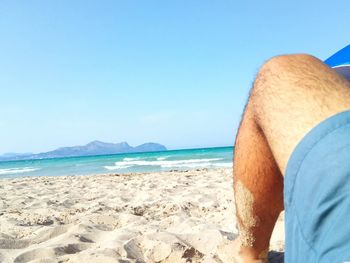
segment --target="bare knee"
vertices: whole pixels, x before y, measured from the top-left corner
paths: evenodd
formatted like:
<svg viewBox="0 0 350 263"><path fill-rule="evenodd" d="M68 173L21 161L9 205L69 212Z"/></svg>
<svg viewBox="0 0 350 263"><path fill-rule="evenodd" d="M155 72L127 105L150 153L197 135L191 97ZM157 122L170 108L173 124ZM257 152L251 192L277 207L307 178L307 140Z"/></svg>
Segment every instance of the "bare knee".
<svg viewBox="0 0 350 263"><path fill-rule="evenodd" d="M251 97L262 95L261 93L269 93L278 91L279 92L284 89L287 89L291 85L282 85L287 83L285 82L294 82L301 78L306 74L308 69L313 66L323 64L320 60L313 56L305 54L293 54L291 55L282 55L274 57L265 62L259 70L255 80L253 88L251 92Z"/></svg>
<svg viewBox="0 0 350 263"><path fill-rule="evenodd" d="M271 71L275 71L277 75L277 73L282 73L283 71L294 70L296 69L294 68L299 68L303 65L313 63L323 63L319 59L311 55L307 54L289 54L287 55L280 55L273 57L264 63L260 69L258 75L263 74L269 73Z"/></svg>
<svg viewBox="0 0 350 263"><path fill-rule="evenodd" d="M279 100L283 100L286 102L291 99L295 99L300 96L301 96L310 90L318 87L317 82L326 72L330 70L322 61L313 56L305 54L295 54L291 55L282 55L274 57L267 61L259 70L250 94L250 100L255 109L263 104Z"/></svg>
<svg viewBox="0 0 350 263"><path fill-rule="evenodd" d="M332 115L350 108L350 82L324 64L323 62L310 55L299 54L297 55L286 55L274 57L265 63L260 69L255 80L248 103L253 112L254 120L267 138L272 150L281 170L284 171L289 157L295 146L306 133L319 122Z"/></svg>
<svg viewBox="0 0 350 263"><path fill-rule="evenodd" d="M319 59L311 55L307 54L289 54L287 55L280 55L273 57L264 63L260 71L264 71L264 69L273 67L274 68L283 66L288 65L292 66L290 67L297 66L297 68L300 64L307 63L321 62Z"/></svg>

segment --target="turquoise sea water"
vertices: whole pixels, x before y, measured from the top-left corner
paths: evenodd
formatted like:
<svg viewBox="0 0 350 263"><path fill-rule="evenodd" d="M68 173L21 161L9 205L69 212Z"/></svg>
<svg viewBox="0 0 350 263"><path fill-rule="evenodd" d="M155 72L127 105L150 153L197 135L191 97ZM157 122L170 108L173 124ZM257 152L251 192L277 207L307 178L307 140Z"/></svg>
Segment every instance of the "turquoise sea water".
<svg viewBox="0 0 350 263"><path fill-rule="evenodd" d="M149 172L173 170L185 170L197 168L205 168L232 167L233 151L233 147L222 147L218 148L209 148L195 149L173 150L160 152L136 153L108 155L47 159L33 160L27 160L0 162L0 178L11 178L31 176L51 176L74 175L82 175L112 173Z"/></svg>

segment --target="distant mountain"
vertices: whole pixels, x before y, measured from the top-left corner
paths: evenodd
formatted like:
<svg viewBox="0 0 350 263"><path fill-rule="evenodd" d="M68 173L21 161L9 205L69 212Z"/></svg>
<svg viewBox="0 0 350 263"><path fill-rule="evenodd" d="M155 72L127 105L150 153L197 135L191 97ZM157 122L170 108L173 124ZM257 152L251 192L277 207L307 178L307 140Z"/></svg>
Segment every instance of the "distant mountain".
<svg viewBox="0 0 350 263"><path fill-rule="evenodd" d="M130 146L127 142L115 143L107 143L95 140L83 146L63 147L57 149L52 151L37 154L25 153L27 154L9 153L0 156L0 161L16 160L33 159L55 158L66 157L86 156L111 154L124 153L147 152L160 151L166 151L167 149L165 146L157 143L145 143L141 145L134 147Z"/></svg>
<svg viewBox="0 0 350 263"><path fill-rule="evenodd" d="M32 155L34 153L14 153L10 152L12 153L5 153L2 155L0 157L6 158L10 158L17 157L22 156L20 157Z"/></svg>
<svg viewBox="0 0 350 263"><path fill-rule="evenodd" d="M158 151L162 151L167 150L165 146L155 143L144 143L144 144L137 146L134 149L135 152L147 152Z"/></svg>

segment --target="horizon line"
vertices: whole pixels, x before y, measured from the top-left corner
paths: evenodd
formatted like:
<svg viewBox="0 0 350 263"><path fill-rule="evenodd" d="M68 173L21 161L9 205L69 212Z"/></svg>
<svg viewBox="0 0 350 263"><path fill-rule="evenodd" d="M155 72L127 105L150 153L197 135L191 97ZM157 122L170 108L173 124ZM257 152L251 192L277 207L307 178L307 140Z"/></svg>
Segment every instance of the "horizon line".
<svg viewBox="0 0 350 263"><path fill-rule="evenodd" d="M126 154L131 154L129 155L144 153L156 153L173 151L192 150L197 150L215 148L234 148L234 145L229 145L227 146L218 146L206 147L186 148L173 149L169 149L162 151L158 151L130 152L124 152L109 154L86 155L76 156L57 157L47 158L39 158L11 160L0 160L0 163L5 162L11 162L30 161L42 160L61 159L75 158L88 157L107 156L121 155ZM0 157L2 156L1 154Z"/></svg>

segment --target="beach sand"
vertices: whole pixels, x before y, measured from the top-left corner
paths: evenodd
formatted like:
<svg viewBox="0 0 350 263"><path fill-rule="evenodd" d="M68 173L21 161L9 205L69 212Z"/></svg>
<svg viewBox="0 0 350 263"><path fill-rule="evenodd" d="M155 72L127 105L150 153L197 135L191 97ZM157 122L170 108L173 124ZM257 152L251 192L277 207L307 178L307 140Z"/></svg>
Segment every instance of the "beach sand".
<svg viewBox="0 0 350 263"><path fill-rule="evenodd" d="M134 262L174 262L178 263L185 262L222 263L235 262L232 253L233 241L237 235L234 213L234 207L232 187L232 169L202 169L198 170L119 175L113 174L86 176L37 177L28 178L6 179L0 180L0 262L117 262L121 263ZM270 250L283 251L284 243L283 214L281 215L274 230ZM271 253L272 262L281 262L281 253Z"/></svg>

